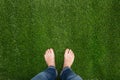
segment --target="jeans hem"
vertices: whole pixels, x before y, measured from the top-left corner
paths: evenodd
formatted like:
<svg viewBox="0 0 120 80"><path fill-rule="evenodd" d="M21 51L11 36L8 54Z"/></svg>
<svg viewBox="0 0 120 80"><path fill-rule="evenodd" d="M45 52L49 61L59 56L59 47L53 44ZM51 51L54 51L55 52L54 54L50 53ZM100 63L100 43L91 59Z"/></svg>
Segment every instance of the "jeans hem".
<svg viewBox="0 0 120 80"><path fill-rule="evenodd" d="M56 68L54 67L56 66L51 66L47 67L50 68L55 69L56 73L56 78L58 76L58 72Z"/></svg>
<svg viewBox="0 0 120 80"><path fill-rule="evenodd" d="M67 70L67 69L71 69L70 70L72 69L68 67L64 67L60 74L60 77L63 73L63 72Z"/></svg>

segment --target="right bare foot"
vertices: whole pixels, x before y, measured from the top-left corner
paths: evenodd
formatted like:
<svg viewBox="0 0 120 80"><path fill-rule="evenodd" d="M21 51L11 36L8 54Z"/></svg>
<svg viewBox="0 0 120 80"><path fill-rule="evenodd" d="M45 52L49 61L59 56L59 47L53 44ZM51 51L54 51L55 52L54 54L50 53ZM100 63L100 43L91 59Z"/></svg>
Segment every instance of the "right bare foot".
<svg viewBox="0 0 120 80"><path fill-rule="evenodd" d="M72 65L74 61L74 56L75 58L73 51L70 49L66 49L65 51L64 58L64 62L63 69L65 67L69 67L69 69Z"/></svg>

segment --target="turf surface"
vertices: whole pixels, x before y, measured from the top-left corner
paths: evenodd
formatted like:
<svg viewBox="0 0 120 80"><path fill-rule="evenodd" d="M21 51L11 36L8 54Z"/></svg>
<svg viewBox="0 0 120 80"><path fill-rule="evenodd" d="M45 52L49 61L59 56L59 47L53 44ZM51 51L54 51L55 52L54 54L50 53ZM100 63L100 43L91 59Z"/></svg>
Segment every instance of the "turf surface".
<svg viewBox="0 0 120 80"><path fill-rule="evenodd" d="M0 80L28 80L47 67L44 60L43 56L46 49L51 47L54 48L56 57L56 65L59 72L62 68L64 51L67 47L73 50L76 56L75 61L72 67L73 70L78 74L85 80L120 80L120 0L0 0Z"/></svg>

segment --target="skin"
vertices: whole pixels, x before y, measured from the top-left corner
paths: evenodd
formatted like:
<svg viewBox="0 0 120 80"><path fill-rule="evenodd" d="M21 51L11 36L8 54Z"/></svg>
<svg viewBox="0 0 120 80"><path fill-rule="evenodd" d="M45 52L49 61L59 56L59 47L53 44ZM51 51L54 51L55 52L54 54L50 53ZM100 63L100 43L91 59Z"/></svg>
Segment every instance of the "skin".
<svg viewBox="0 0 120 80"><path fill-rule="evenodd" d="M71 67L74 61L74 56L75 58L73 51L70 49L66 49L64 55L64 61L63 68L66 67L72 68ZM55 66L55 56L54 51L51 47L50 49L47 49L44 56L46 63L48 66Z"/></svg>
<svg viewBox="0 0 120 80"><path fill-rule="evenodd" d="M52 48L48 49L47 49L44 56L46 63L48 66L55 66L55 56L54 52Z"/></svg>
<svg viewBox="0 0 120 80"><path fill-rule="evenodd" d="M64 63L63 68L66 67L70 67L70 69L74 61L74 56L75 58L73 51L71 49L67 49L65 50L64 59Z"/></svg>

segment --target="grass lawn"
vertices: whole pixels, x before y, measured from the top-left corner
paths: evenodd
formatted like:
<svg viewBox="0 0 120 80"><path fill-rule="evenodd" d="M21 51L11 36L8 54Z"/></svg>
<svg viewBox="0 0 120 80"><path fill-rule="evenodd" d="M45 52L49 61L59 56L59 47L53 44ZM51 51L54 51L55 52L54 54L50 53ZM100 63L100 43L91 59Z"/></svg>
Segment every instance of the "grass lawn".
<svg viewBox="0 0 120 80"><path fill-rule="evenodd" d="M56 60L56 66L60 74L60 70L61 71L63 63L63 56L65 48L69 48L73 50L75 54L75 61L72 67L73 70L78 74L85 80L120 80L120 0L0 0L0 80L29 80L38 73L42 71L47 67L45 63L43 56L46 49L51 47L55 50Z"/></svg>

